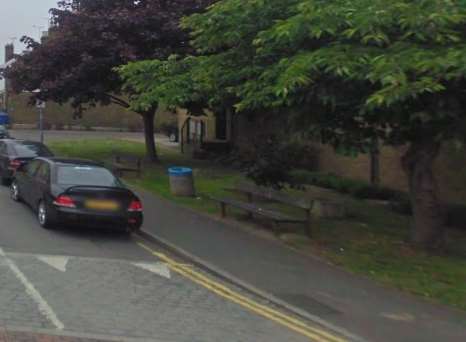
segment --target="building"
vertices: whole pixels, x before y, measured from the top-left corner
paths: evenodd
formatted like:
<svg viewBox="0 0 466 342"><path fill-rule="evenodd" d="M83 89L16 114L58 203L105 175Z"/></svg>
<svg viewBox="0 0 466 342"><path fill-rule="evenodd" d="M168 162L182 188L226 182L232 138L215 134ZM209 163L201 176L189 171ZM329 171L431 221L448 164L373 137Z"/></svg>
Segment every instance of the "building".
<svg viewBox="0 0 466 342"><path fill-rule="evenodd" d="M179 134L179 140L182 152L202 153L204 151L225 152L230 150L235 140L233 117L231 113L214 113L206 110L204 114L200 116L196 115L190 115L186 109L177 109L178 126Z"/></svg>

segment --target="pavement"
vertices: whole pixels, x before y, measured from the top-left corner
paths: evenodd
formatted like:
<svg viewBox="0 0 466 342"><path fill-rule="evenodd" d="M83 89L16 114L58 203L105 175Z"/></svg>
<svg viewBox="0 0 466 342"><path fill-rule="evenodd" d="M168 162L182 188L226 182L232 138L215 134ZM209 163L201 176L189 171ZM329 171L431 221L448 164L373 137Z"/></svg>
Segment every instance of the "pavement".
<svg viewBox="0 0 466 342"><path fill-rule="evenodd" d="M331 332L310 321L304 320L230 283L216 277L193 265L187 260L178 258L162 247L128 234L79 228L59 227L53 230L43 230L36 221L35 214L23 204L13 202L8 195L8 188L0 186L0 341L136 341L192 342L243 341L288 341L292 342L311 341L344 341Z"/></svg>
<svg viewBox="0 0 466 342"><path fill-rule="evenodd" d="M363 277L356 276L329 264L320 259L309 257L294 251L277 241L258 236L227 222L196 213L148 193L140 191L146 210L146 222L143 228L146 232L178 249L183 253L191 255L207 266L219 270L228 276L243 282L301 310L320 321L345 330L368 341L404 341L409 342L466 341L466 313L421 299L377 284Z"/></svg>

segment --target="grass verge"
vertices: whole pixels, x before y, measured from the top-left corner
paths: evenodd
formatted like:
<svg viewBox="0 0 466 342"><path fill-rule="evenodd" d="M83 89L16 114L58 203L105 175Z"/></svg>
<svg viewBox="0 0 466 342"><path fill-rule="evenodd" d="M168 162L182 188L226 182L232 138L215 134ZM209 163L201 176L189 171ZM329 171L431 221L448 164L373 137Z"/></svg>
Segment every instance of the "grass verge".
<svg viewBox="0 0 466 342"><path fill-rule="evenodd" d="M364 200L356 199L350 196L327 191L323 193L319 188L311 187L307 192L307 196L328 196L345 202L352 216L344 220L319 219L315 223L315 236L311 241L299 235L285 239L288 244L300 250L320 255L354 273L362 274L388 285L440 302L466 310L466 233L450 229L448 239L448 248L443 255L429 255L422 251L414 249L406 243L409 232L409 217L394 213L384 206ZM144 176L140 179L128 179L129 182L182 205L211 214L218 213L217 205L207 199L207 195L220 196L225 195L224 188L232 185L243 177L236 171L214 165L210 162L193 160L172 150L162 148L159 153L163 163L144 167ZM49 145L57 155L105 161L110 162L112 151L144 156L144 145L139 143L114 140L86 140L88 141L54 142ZM167 168L174 165L193 167L199 198L182 198L171 196L169 189ZM241 218L240 213L232 210L233 217Z"/></svg>

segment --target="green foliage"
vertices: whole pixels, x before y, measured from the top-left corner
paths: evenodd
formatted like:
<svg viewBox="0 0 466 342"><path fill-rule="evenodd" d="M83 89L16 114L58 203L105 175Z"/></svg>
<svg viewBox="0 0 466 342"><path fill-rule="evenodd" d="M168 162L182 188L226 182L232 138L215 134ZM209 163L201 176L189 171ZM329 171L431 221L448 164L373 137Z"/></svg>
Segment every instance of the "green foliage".
<svg viewBox="0 0 466 342"><path fill-rule="evenodd" d="M260 112L267 108L303 107L299 122L306 122L301 128L325 142L340 147L356 146L360 151L367 140L376 135L388 144L401 144L412 141L419 135L428 134L444 140L459 135L458 122L464 119L463 113L466 64L466 34L463 28L466 23L466 7L450 0L278 0L262 1L222 0L209 7L207 11L182 19L182 27L191 31L193 47L197 50L195 56L181 57L173 56L166 61L158 60L132 63L119 69L128 89L138 89L138 95L132 98L132 107L138 108L161 102L173 106L219 109L235 107L237 111Z"/></svg>
<svg viewBox="0 0 466 342"><path fill-rule="evenodd" d="M297 4L298 0L272 0L268 2L252 0L247 2L235 0L227 2L220 1L211 6L207 12L185 18L182 23L183 28L191 30L193 39L192 43L197 52L194 56L172 56L166 61L147 61L133 63L118 69L128 88L141 89L140 95L131 99L132 106L146 106L151 103L163 103L169 106L178 106L186 108L196 114L203 112L198 108L207 108L215 110L223 110L232 108L238 101L239 87L249 80L259 77L264 70L262 63L255 63L254 58L256 50L253 44L253 40L257 31L269 27L273 22L274 18L285 18L291 4ZM256 93L258 97L267 92Z"/></svg>
<svg viewBox="0 0 466 342"><path fill-rule="evenodd" d="M295 142L286 141L282 137L274 135L259 135L251 144L248 152L243 151L239 158L247 177L253 180L256 184L264 186L271 186L275 188L280 189L287 185L294 187L299 187L292 176L291 172L296 166L299 161L304 159L306 155L307 149L303 146Z"/></svg>
<svg viewBox="0 0 466 342"><path fill-rule="evenodd" d="M344 194L349 194L358 199L367 199L391 201L395 201L408 200L407 195L402 192L379 186L374 186L367 183L367 182L350 179L331 174L325 174L317 172L311 172L303 170L295 170L292 174L296 182L303 184L313 185L337 191Z"/></svg>

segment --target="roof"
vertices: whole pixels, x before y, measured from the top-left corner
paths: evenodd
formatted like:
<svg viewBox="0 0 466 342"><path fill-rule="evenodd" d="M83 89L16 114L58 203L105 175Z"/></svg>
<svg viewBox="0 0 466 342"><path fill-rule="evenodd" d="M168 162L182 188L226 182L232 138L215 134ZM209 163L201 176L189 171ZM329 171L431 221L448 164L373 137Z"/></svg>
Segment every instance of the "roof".
<svg viewBox="0 0 466 342"><path fill-rule="evenodd" d="M58 157L50 157L46 158L42 158L40 159L45 159L57 164L77 165L94 166L103 167L103 164L101 163L89 160L81 159L64 158Z"/></svg>
<svg viewBox="0 0 466 342"><path fill-rule="evenodd" d="M28 140L18 139L11 138L7 139L3 139L4 142L11 143L29 144L37 145L42 143L36 141Z"/></svg>

